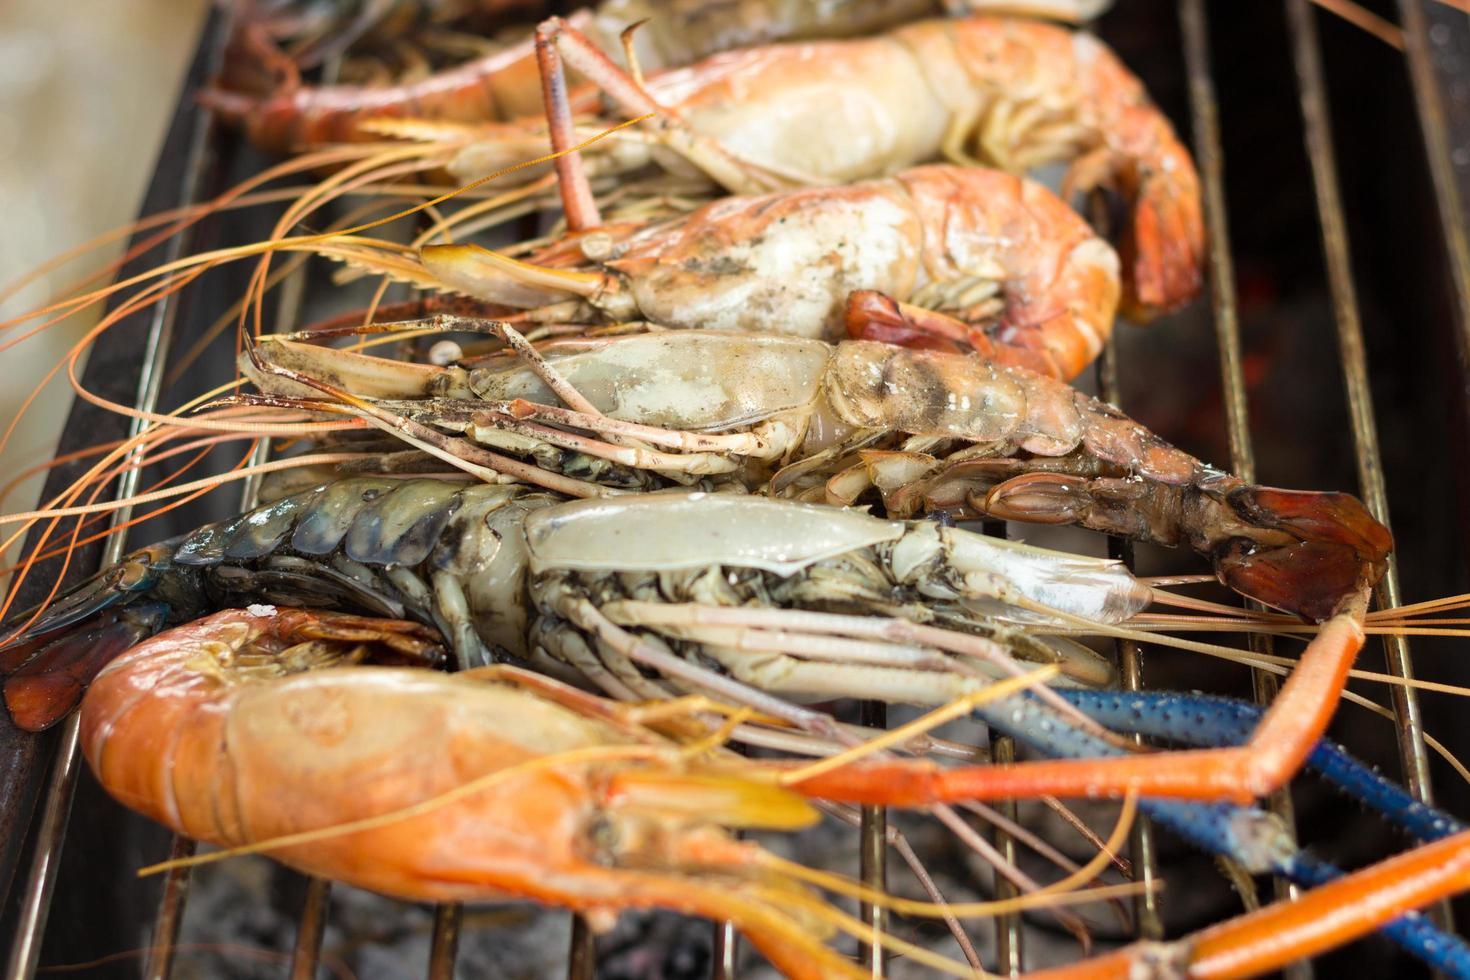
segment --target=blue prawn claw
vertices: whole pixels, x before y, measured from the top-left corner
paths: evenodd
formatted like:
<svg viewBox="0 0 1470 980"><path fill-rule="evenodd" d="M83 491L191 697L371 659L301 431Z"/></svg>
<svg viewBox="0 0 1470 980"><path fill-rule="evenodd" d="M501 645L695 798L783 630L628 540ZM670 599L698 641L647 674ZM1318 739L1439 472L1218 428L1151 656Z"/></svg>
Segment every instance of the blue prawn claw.
<svg viewBox="0 0 1470 980"><path fill-rule="evenodd" d="M12 671L34 658L38 651L36 641L62 630L72 628L104 612L151 594L173 569L174 547L179 539L137 550L81 584L45 609L43 613L32 621L33 610L21 614L9 623L0 626L0 670ZM22 624L17 632L16 622Z"/></svg>
<svg viewBox="0 0 1470 980"><path fill-rule="evenodd" d="M1245 743L1265 712L1261 706L1227 697L1158 691L1134 692L1063 690L1058 694L1107 728L1198 747L1232 747ZM1467 824L1414 798L1408 791L1355 758L1342 745L1323 738L1308 756L1307 765L1343 792L1375 811L1421 842L1437 841L1467 829Z"/></svg>

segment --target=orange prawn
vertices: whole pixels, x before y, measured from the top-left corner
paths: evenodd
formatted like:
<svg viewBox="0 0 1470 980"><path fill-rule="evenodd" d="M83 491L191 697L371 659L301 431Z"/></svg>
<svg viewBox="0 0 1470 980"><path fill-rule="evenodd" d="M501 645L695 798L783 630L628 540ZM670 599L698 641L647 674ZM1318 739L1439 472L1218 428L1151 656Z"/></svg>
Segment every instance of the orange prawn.
<svg viewBox="0 0 1470 980"><path fill-rule="evenodd" d="M450 155L447 171L462 184L545 148L548 126L534 118L543 91L551 144L560 150L576 142L574 122L597 108L593 87L567 85L562 59L628 116L658 115L646 132L606 143L585 164L591 174L624 175L656 163L682 172L692 168L731 193L745 194L878 177L937 159L1022 173L1050 163L1068 162L1063 197L1103 187L1122 197L1126 217L1117 237L1126 273L1125 312L1143 321L1188 303L1200 290L1205 247L1199 180L1192 158L1137 77L1100 41L1088 34L1041 22L987 15L920 21L874 37L746 47L644 78L615 64L605 52L608 44L584 22L551 18L537 30L537 64L496 55L397 90L312 89L312 95L254 104L236 97L212 97L213 104L245 124L253 140L281 148L304 148L330 141L382 138L385 133L425 138L433 152ZM584 176L573 176L571 159L557 162L573 230L600 223ZM484 129L443 125L504 118L511 121ZM412 120L401 127L382 120Z"/></svg>
<svg viewBox="0 0 1470 980"><path fill-rule="evenodd" d="M736 842L720 825L790 829L814 822L817 813L791 791L738 778L659 771L660 752L595 719L584 718L506 686L420 670L342 669L295 673L373 646L404 661L437 653L422 626L260 607L224 612L162 634L121 656L93 682L81 710L81 749L102 783L118 800L193 838L233 847L281 839L268 853L290 866L401 898L428 901L533 899L581 910L603 920L625 908L656 906L731 920L782 970L793 977L862 977L763 893L770 888L753 872L755 845Z"/></svg>

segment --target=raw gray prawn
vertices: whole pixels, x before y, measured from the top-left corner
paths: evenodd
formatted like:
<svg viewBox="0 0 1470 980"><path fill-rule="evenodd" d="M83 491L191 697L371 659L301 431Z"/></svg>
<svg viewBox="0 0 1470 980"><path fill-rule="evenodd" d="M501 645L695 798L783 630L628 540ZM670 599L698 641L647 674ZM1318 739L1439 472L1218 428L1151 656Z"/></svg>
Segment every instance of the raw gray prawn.
<svg viewBox="0 0 1470 980"><path fill-rule="evenodd" d="M145 634L215 609L259 602L334 608L393 618L409 617L437 628L467 667L509 658L566 664L616 697L646 699L670 694L590 630L606 615L635 626L633 607L692 602L810 608L841 621L844 614L902 617L929 641L880 632L866 640L828 639L826 652L803 648L798 656L720 644L696 629L690 640L703 643L701 657L665 656L657 665L674 684L719 691L725 674L764 691L808 697L873 696L925 704L946 702L996 674L995 663L976 662L977 649L995 660L1008 648L1096 685L1109 679L1108 664L1075 642L1031 637L1042 608L1112 625L1143 608L1151 593L1116 563L1046 551L925 522L884 521L853 511L733 494L655 494L605 501L593 512L519 485L469 485L443 480L357 477L336 480L279 499L240 517L134 553L56 604L9 646L7 700L13 715L33 728L71 707L87 670L59 677L53 667L79 653L104 662ZM606 607L613 581L626 601ZM63 630L56 650L35 649ZM720 673L693 666L706 658ZM927 648L938 636L949 648Z"/></svg>
<svg viewBox="0 0 1470 980"><path fill-rule="evenodd" d="M973 357L859 341L830 344L812 340L703 331L672 331L548 345L541 356L500 357L473 369L406 364L282 340L263 341L241 365L262 392L319 410L357 412L341 396L360 399L382 418L405 418L421 434L451 432L558 473L625 490L701 482L842 505L878 498L892 517L934 513L1082 526L1168 545L1185 543L1209 557L1224 584L1278 608L1322 621L1381 576L1392 544L1390 534L1349 494L1279 490L1246 484L1172 447L1116 410L1058 381Z"/></svg>

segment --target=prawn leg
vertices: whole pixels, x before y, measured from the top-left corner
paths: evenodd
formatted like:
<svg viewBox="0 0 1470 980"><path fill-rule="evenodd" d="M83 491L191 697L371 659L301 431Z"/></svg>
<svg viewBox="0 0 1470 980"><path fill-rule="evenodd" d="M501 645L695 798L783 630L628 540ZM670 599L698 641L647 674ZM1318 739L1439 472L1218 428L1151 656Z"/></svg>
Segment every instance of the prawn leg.
<svg viewBox="0 0 1470 980"><path fill-rule="evenodd" d="M1470 830L1427 845L1314 889L1294 900L1281 901L1169 944L1144 943L1073 966L1027 974L1035 980L1101 980L1160 975L1212 980L1259 975L1354 940L1416 909L1470 888Z"/></svg>
<svg viewBox="0 0 1470 980"><path fill-rule="evenodd" d="M556 89L546 82L547 77L562 75L561 59L596 85L630 117L653 114L657 139L680 156L684 157L731 193L754 194L791 186L793 181L737 157L714 140L695 132L681 116L657 101L635 77L615 63L584 34L561 17L551 17L537 28L537 54L541 62L554 148L560 150L572 144L571 115L564 82ZM557 143L559 128L561 143Z"/></svg>
<svg viewBox="0 0 1470 980"><path fill-rule="evenodd" d="M1280 789L1298 770L1325 731L1356 655L1364 643L1362 620L1367 594L1351 595L1340 612L1323 625L1245 746L1195 750L1096 760L1045 761L915 774L912 781L876 766L859 766L813 777L807 789L853 802L919 805L965 799L998 799L1045 795L1094 797L1132 792L1147 796L1246 803Z"/></svg>
<svg viewBox="0 0 1470 980"><path fill-rule="evenodd" d="M548 21L536 28L535 51L553 150L560 154L554 161L568 228L574 232L590 229L603 224L580 153L567 151L576 143L564 65L556 47L555 35L565 28L564 22Z"/></svg>
<svg viewBox="0 0 1470 980"><path fill-rule="evenodd" d="M931 309L899 301L876 290L858 290L849 295L844 312L844 324L851 339L874 341L917 349L956 353L971 351L977 356L1024 368L1048 377L1067 378L1075 374L1072 365L1090 363L1107 339L1095 332L1079 348L1076 330L1047 331L1044 323L1031 325L1030 343L1020 344L998 340L994 334L1000 323L994 317L989 325L975 323Z"/></svg>

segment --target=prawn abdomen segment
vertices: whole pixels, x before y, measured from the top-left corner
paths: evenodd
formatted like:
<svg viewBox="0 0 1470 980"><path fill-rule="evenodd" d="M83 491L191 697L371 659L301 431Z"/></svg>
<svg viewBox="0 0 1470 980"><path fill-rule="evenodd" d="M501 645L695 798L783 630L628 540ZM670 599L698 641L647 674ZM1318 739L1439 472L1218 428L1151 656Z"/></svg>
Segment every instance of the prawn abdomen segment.
<svg viewBox="0 0 1470 980"><path fill-rule="evenodd" d="M841 420L855 426L961 439L976 443L1036 445L1043 451L1075 448L1083 435L1083 420L1071 398L1058 398L1052 385L1038 386L1036 375L1014 371L978 358L938 351L913 350L867 341L852 341L836 346L826 394Z"/></svg>
<svg viewBox="0 0 1470 980"><path fill-rule="evenodd" d="M742 159L783 172L814 175L833 184L871 178L938 155L949 120L944 104L910 50L885 37L851 41L815 42L734 51L705 60L696 71L667 72L650 81L650 91L662 104L679 105L681 114L696 132L719 134L720 144ZM844 132L845 139L812 138L813 133Z"/></svg>
<svg viewBox="0 0 1470 980"><path fill-rule="evenodd" d="M609 342L575 343L546 350L547 361L600 412L618 420L685 430L716 430L758 422L787 411L805 411L817 399L832 351L826 343L791 337L758 337L714 331L680 331L630 336ZM506 403L518 399L549 405L558 405L558 398L535 372L518 361L474 369L468 385L481 400Z"/></svg>
<svg viewBox="0 0 1470 980"><path fill-rule="evenodd" d="M842 335L844 302L851 292L865 287L910 296L922 280L919 218L901 187L893 181L873 181L845 188L822 188L750 197L727 198L695 212L672 229L654 229L647 237L631 241L626 255L607 264L622 276L643 317L663 324L834 339Z"/></svg>

